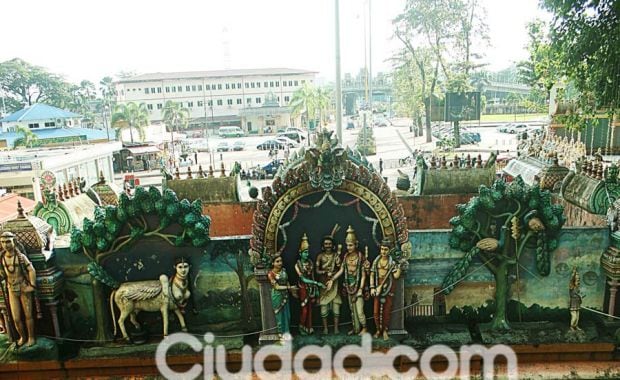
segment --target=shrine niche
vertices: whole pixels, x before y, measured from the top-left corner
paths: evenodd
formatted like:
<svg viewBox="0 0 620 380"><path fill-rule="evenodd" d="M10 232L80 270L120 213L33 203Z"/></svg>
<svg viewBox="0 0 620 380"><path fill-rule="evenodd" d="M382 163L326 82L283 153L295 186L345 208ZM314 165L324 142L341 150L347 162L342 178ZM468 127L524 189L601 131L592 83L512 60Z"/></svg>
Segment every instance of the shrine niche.
<svg viewBox="0 0 620 380"><path fill-rule="evenodd" d="M359 152L339 147L331 132L323 131L318 137L315 146L292 153L288 163L279 169L271 186L262 188L262 199L257 202L250 243L250 256L255 268L255 275L260 287L262 330L260 341L266 343L279 340L283 331L279 331L280 305L288 301L292 319L289 325L296 326L299 313L294 311L305 305L301 288L318 280L307 276L315 273L318 253L324 253L324 244L327 237L331 240L338 263L346 256L346 243L351 243L351 258L354 250L359 253L358 265L365 265L366 280L362 292L365 299L363 307L369 332L374 332L372 300L367 300L370 290L370 265L379 255L382 240L388 241L391 260L404 272L410 252L410 245L403 209L383 179ZM389 336L397 338L406 335L403 323L403 281L402 276L394 281L395 287L389 330ZM352 330L356 333L363 332L363 328L351 329L352 319L348 317L346 297L342 297L342 330ZM329 286L317 286L324 292L343 281L339 277ZM330 272L335 278L342 265L336 265ZM320 320L316 312L312 325L321 326ZM300 269L305 260L307 254L312 264ZM311 324L305 331L299 330L302 334L312 333ZM276 295L280 301L274 302ZM294 296L300 296L299 302Z"/></svg>

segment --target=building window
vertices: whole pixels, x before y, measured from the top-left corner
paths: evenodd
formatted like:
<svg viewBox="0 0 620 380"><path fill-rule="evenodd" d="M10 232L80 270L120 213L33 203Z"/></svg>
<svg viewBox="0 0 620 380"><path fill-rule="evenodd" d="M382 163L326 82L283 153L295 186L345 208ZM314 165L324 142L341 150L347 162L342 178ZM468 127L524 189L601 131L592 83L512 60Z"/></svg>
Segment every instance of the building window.
<svg viewBox="0 0 620 380"><path fill-rule="evenodd" d="M236 84L234 83L232 83L231 86L232 89L236 89Z"/></svg>
<svg viewBox="0 0 620 380"><path fill-rule="evenodd" d="M283 81L282 83L284 88L285 87L287 86L287 81Z"/></svg>
<svg viewBox="0 0 620 380"><path fill-rule="evenodd" d="M255 100L256 103L259 104L261 103L261 98L259 97L258 96Z"/></svg>
<svg viewBox="0 0 620 380"><path fill-rule="evenodd" d="M188 108L193 108L193 102L188 102L187 105Z"/></svg>
<svg viewBox="0 0 620 380"><path fill-rule="evenodd" d="M217 101L217 105L220 106L224 105L223 104L223 100L222 99L218 99Z"/></svg>
<svg viewBox="0 0 620 380"><path fill-rule="evenodd" d="M226 82L225 87L226 89L230 89L230 85L227 83Z"/></svg>
<svg viewBox="0 0 620 380"><path fill-rule="evenodd" d="M144 90L145 94L149 94L149 88L145 88Z"/></svg>
<svg viewBox="0 0 620 380"><path fill-rule="evenodd" d="M163 105L160 103L157 104L157 109L160 110L163 108Z"/></svg>
<svg viewBox="0 0 620 380"><path fill-rule="evenodd" d="M203 107L204 103L203 101L197 101L197 106L199 107Z"/></svg>
<svg viewBox="0 0 620 380"><path fill-rule="evenodd" d="M242 87L241 83L237 83L237 88L239 89L243 88Z"/></svg>
<svg viewBox="0 0 620 380"><path fill-rule="evenodd" d="M190 85L186 85L186 91L189 92L190 92L190 87L191 89Z"/></svg>
<svg viewBox="0 0 620 380"><path fill-rule="evenodd" d="M192 85L192 91L196 91L196 85Z"/></svg>
<svg viewBox="0 0 620 380"><path fill-rule="evenodd" d="M147 109L151 111L153 110L153 105L151 104L147 104Z"/></svg>
<svg viewBox="0 0 620 380"><path fill-rule="evenodd" d="M278 95L277 99L278 103L280 102L280 98Z"/></svg>
<svg viewBox="0 0 620 380"><path fill-rule="evenodd" d="M227 103L228 105L232 105L233 104L233 100L231 99L227 99Z"/></svg>
<svg viewBox="0 0 620 380"><path fill-rule="evenodd" d="M257 89L258 88L262 87L261 86L261 83L260 82L256 82Z"/></svg>
<svg viewBox="0 0 620 380"><path fill-rule="evenodd" d="M296 79L294 82L294 86L298 86L298 82Z"/></svg>
<svg viewBox="0 0 620 380"><path fill-rule="evenodd" d="M251 88L255 88L255 83L253 82L251 82Z"/></svg>
<svg viewBox="0 0 620 380"><path fill-rule="evenodd" d="M301 80L301 84L304 84L305 82L305 80Z"/></svg>
<svg viewBox="0 0 620 380"><path fill-rule="evenodd" d="M55 127L55 122L45 122L45 127Z"/></svg>
<svg viewBox="0 0 620 380"><path fill-rule="evenodd" d="M39 124L37 123L32 123L28 124L28 126L30 129L34 129L39 128Z"/></svg>
<svg viewBox="0 0 620 380"><path fill-rule="evenodd" d="M161 87L157 87L157 93L162 93L162 88Z"/></svg>
<svg viewBox="0 0 620 380"><path fill-rule="evenodd" d="M245 87L246 89L249 88L249 83L247 82L245 82Z"/></svg>
<svg viewBox="0 0 620 380"><path fill-rule="evenodd" d="M270 81L269 85L270 83L270 87L274 87L274 82L272 81Z"/></svg>
<svg viewBox="0 0 620 380"><path fill-rule="evenodd" d="M220 84L217 85L218 90L221 90L222 89L222 85Z"/></svg>
<svg viewBox="0 0 620 380"><path fill-rule="evenodd" d="M293 84L292 80L289 80L288 82L288 86L293 86Z"/></svg>
<svg viewBox="0 0 620 380"><path fill-rule="evenodd" d="M173 86L172 88L172 92L175 93L177 88L178 87Z"/></svg>
<svg viewBox="0 0 620 380"><path fill-rule="evenodd" d="M276 81L275 84L276 87L279 87L279 81Z"/></svg>
<svg viewBox="0 0 620 380"><path fill-rule="evenodd" d="M207 103L208 106L211 107L213 106L213 101L211 100L210 99Z"/></svg>
<svg viewBox="0 0 620 380"><path fill-rule="evenodd" d="M284 99L285 103L288 104L290 100L290 97L289 96L285 96Z"/></svg>
<svg viewBox="0 0 620 380"><path fill-rule="evenodd" d="M251 98L247 98L246 101L246 102L248 105L251 104Z"/></svg>
<svg viewBox="0 0 620 380"><path fill-rule="evenodd" d="M178 88L178 92L182 92L182 86L178 86L177 90Z"/></svg>
<svg viewBox="0 0 620 380"><path fill-rule="evenodd" d="M198 85L197 89L198 87L198 91L202 91L202 85Z"/></svg>
<svg viewBox="0 0 620 380"><path fill-rule="evenodd" d="M206 84L205 87L206 90L209 91L211 90L211 88L210 84Z"/></svg>
<svg viewBox="0 0 620 380"><path fill-rule="evenodd" d="M268 82L265 81L264 83L264 87L267 88L268 86Z"/></svg>
<svg viewBox="0 0 620 380"><path fill-rule="evenodd" d="M242 104L242 100L241 98L237 98L236 103L237 105L241 105Z"/></svg>
<svg viewBox="0 0 620 380"><path fill-rule="evenodd" d="M165 92L168 93L170 92L170 87L166 86L168 87L165 87Z"/></svg>
<svg viewBox="0 0 620 380"><path fill-rule="evenodd" d="M156 92L155 88L151 88L151 93L153 94L157 93Z"/></svg>

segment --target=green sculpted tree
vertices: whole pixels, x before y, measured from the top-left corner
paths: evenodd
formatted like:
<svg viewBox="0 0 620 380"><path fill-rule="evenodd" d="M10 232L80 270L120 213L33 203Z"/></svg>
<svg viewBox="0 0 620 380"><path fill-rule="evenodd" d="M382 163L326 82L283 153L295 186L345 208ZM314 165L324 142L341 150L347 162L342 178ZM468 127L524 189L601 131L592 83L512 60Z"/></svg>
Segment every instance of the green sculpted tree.
<svg viewBox="0 0 620 380"><path fill-rule="evenodd" d="M107 259L145 237L159 237L174 247L190 244L195 247L204 247L209 241L210 218L202 214L202 205L200 199L190 203L186 198L180 201L172 190L166 189L162 194L156 187L144 188L138 186L132 199L124 193L119 196L119 206L96 207L94 220L84 218L82 230L74 228L71 233L70 250L74 253L82 253L89 259L88 270L93 279L93 287L96 323L97 325L96 340L103 342L111 338L107 325L106 302L103 284L113 288L118 287L118 282L108 274L102 266Z"/></svg>
<svg viewBox="0 0 620 380"><path fill-rule="evenodd" d="M541 190L538 185L528 187L521 178L517 177L512 183L508 184L498 179L491 187L480 186L479 195L472 198L468 203L457 206L458 216L453 217L449 222L453 227L450 239L450 247L466 252L445 278L442 286L447 294L454 288L456 283L466 275L474 257L478 256L493 275L495 279L495 299L496 309L490 326L494 329L508 329L506 310L509 297L509 277L515 270L518 279L518 265L525 249L535 249L536 266L538 273L543 276L548 275L550 270L550 253L557 248L559 232L565 221L563 205L552 205L550 192Z"/></svg>
<svg viewBox="0 0 620 380"><path fill-rule="evenodd" d="M129 128L131 142L134 142L133 132L134 128L137 131L140 141L144 141L145 137L144 127L148 125L149 121L148 111L144 103L137 104L133 102L128 102L130 103L116 105L114 114L112 115L111 124L114 129L116 129L116 135L122 142L122 131Z"/></svg>

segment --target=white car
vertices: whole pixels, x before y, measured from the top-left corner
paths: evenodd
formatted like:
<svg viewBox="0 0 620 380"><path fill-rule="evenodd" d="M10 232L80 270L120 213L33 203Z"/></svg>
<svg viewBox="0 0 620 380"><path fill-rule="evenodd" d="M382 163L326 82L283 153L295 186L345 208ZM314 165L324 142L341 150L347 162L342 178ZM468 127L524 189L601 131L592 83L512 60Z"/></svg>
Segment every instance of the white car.
<svg viewBox="0 0 620 380"><path fill-rule="evenodd" d="M296 127L287 127L285 131L286 132L298 132L301 136L306 135L307 132L306 131Z"/></svg>
<svg viewBox="0 0 620 380"><path fill-rule="evenodd" d="M299 146L299 144L293 140L283 136L276 138L276 141L280 142L283 146L291 148L298 148Z"/></svg>

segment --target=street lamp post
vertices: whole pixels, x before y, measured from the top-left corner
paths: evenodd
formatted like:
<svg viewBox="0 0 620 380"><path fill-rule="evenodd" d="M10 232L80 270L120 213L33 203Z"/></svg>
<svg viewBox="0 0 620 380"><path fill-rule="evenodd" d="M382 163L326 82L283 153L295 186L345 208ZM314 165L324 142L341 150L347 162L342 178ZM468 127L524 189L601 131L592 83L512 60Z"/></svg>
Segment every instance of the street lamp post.
<svg viewBox="0 0 620 380"><path fill-rule="evenodd" d="M108 104L104 105L102 112L103 114L104 128L105 126L107 136L107 140L110 141L109 126L107 120L107 114L109 110L109 106L107 105Z"/></svg>

